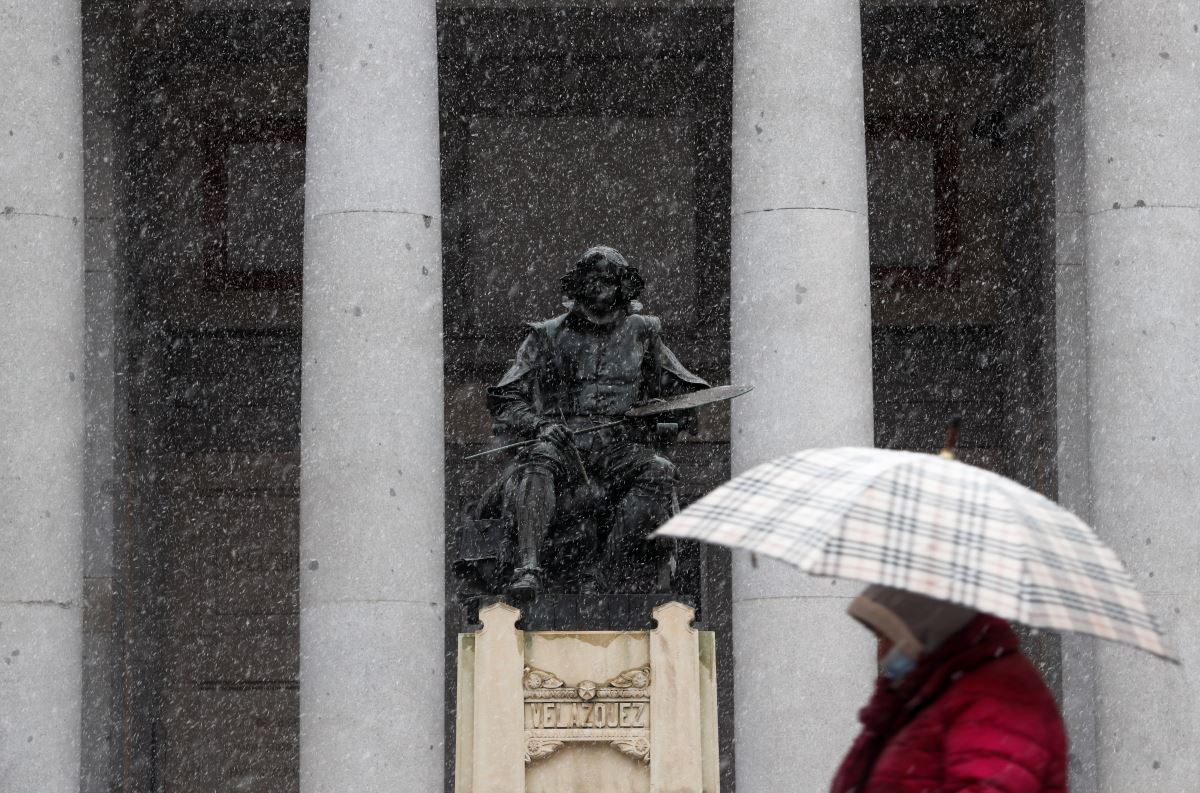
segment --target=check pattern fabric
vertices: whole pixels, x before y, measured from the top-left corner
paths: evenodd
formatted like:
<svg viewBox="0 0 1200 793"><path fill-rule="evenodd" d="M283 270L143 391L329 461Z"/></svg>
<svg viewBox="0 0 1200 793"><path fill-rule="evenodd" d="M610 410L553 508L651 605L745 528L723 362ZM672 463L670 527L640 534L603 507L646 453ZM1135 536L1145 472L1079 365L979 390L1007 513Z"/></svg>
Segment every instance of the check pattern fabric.
<svg viewBox="0 0 1200 793"><path fill-rule="evenodd" d="M1082 520L1048 499L1000 475L929 454L860 448L810 449L768 462L732 479L676 515L656 532L656 536L684 538L736 547L785 560L809 574L850 579L908 590L1039 628L1082 633L1126 643L1171 660L1177 660L1122 562Z"/></svg>

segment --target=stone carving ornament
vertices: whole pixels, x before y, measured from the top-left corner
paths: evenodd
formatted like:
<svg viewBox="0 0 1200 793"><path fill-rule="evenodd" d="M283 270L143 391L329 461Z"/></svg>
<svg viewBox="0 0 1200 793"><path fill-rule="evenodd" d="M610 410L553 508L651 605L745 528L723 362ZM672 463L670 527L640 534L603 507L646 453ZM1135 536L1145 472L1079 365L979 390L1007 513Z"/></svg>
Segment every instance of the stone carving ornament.
<svg viewBox="0 0 1200 793"><path fill-rule="evenodd" d="M644 689L648 687L650 683L650 670L648 666L624 672L608 682L608 687L619 689Z"/></svg>
<svg viewBox="0 0 1200 793"><path fill-rule="evenodd" d="M524 761L527 766L535 761L548 757L562 747L563 742L555 740L536 737L527 738Z"/></svg>
<svg viewBox="0 0 1200 793"><path fill-rule="evenodd" d="M610 744L623 753L635 759L644 764L648 765L650 761L650 744L648 739L643 737L635 737L614 740Z"/></svg>
<svg viewBox="0 0 1200 793"><path fill-rule="evenodd" d="M526 666L524 670L524 688L528 690L547 689L556 689L564 686L564 682L557 677L547 672Z"/></svg>
<svg viewBox="0 0 1200 793"><path fill-rule="evenodd" d="M569 742L608 743L624 754L644 764L649 764L650 744L648 735L651 674L648 666L627 670L601 684L584 679L572 687L567 687L562 679L550 672L526 666L523 672L523 684L526 713L526 765L551 756Z"/></svg>

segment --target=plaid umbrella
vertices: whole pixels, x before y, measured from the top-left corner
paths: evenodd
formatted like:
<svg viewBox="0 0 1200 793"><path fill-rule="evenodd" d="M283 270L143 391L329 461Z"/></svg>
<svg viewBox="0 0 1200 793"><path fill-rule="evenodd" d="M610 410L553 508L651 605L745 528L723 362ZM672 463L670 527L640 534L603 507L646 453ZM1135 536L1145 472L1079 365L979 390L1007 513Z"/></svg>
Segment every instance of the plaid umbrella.
<svg viewBox="0 0 1200 793"><path fill-rule="evenodd" d="M1131 578L1117 557L1083 521L1046 498L1004 477L955 461L927 454L859 448L806 450L760 465L719 487L662 525L655 535L699 540L732 546L783 559L810 574L851 579L903 589L955 603L1038 628L1079 632L1130 644L1171 660L1176 660Z"/></svg>

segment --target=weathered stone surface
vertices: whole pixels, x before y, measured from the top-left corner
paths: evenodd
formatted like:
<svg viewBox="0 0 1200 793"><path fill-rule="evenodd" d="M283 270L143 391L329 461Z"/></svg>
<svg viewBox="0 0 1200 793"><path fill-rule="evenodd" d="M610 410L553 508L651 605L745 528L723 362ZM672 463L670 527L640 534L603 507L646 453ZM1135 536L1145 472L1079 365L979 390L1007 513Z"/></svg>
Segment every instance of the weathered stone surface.
<svg viewBox="0 0 1200 793"><path fill-rule="evenodd" d="M654 631L526 632L514 628L520 612L502 603L481 609L482 631L459 635L456 782L456 793L546 793L585 789L599 793L719 793L714 635L691 628L692 608L671 602L654 610L659 626Z"/></svg>
<svg viewBox="0 0 1200 793"><path fill-rule="evenodd" d="M1200 47L1194 4L1122 2L1088 3L1085 10L1085 107L1089 445L1093 526L1123 559L1179 651L1184 665L1173 667L1123 647L1098 642L1095 655L1098 791L1106 793L1142 788L1169 790L1195 787L1194 747L1200 742L1200 699L1194 693L1194 668L1200 661L1200 640L1194 617L1197 605L1196 566L1200 556L1200 538L1195 529L1195 484L1200 475L1200 411L1197 351L1200 347L1200 268L1200 150L1195 143L1200 114L1196 85Z"/></svg>
<svg viewBox="0 0 1200 793"><path fill-rule="evenodd" d="M474 741L472 760L474 785L472 793L510 793L520 790L523 784L525 743L522 722L522 690L520 684L524 668L523 633L514 628L521 612L504 604L497 604L481 612L484 627L475 637L475 673L471 687L473 691Z"/></svg>
<svg viewBox="0 0 1200 793"><path fill-rule="evenodd" d="M79 791L82 633L81 628L84 338L81 19L78 0L13 0L0 4L0 71L6 78L0 93L0 790Z"/></svg>
<svg viewBox="0 0 1200 793"><path fill-rule="evenodd" d="M654 724L661 726L670 725L672 730L658 729L651 732L650 752L652 757L651 788L654 793L690 793L703 788L703 761L701 700L697 693L697 682L700 678L698 633L690 624L694 615L693 609L678 603L668 603L653 610L658 625L650 634L650 664L655 673L654 695L651 702L651 714Z"/></svg>

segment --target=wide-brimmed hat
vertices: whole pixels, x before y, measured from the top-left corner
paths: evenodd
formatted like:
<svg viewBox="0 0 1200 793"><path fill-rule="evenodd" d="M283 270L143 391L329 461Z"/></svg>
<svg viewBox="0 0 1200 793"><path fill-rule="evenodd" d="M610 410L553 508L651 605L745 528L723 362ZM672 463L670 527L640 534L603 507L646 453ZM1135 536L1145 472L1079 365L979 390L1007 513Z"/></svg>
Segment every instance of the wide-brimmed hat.
<svg viewBox="0 0 1200 793"><path fill-rule="evenodd" d="M622 255L615 249L605 246L594 246L585 251L574 263L573 269L560 277L563 293L574 300L583 285L583 278L591 268L599 264L606 263L613 265L617 269L622 297L626 301L633 301L640 295L644 286L644 281L637 268L630 266Z"/></svg>

